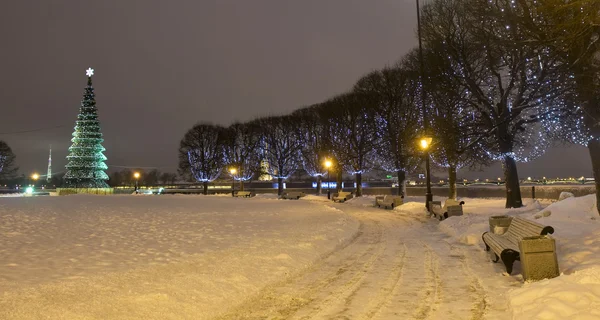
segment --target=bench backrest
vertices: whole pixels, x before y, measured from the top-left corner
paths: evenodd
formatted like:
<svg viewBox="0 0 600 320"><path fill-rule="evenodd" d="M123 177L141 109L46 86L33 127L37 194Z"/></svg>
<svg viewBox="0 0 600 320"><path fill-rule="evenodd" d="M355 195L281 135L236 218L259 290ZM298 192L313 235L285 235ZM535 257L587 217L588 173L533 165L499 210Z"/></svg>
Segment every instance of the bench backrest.
<svg viewBox="0 0 600 320"><path fill-rule="evenodd" d="M451 206L446 206L446 210L449 217L452 216L459 216L463 215L463 210L461 205L449 205Z"/></svg>
<svg viewBox="0 0 600 320"><path fill-rule="evenodd" d="M554 233L553 227L549 226L545 226L529 220L518 217L513 217L507 231L505 235L510 241L518 245L518 243L522 238L530 236L534 236L545 235Z"/></svg>
<svg viewBox="0 0 600 320"><path fill-rule="evenodd" d="M402 199L402 197L401 196L393 195L385 195L384 199L385 201L396 200L397 202L397 199Z"/></svg>
<svg viewBox="0 0 600 320"><path fill-rule="evenodd" d="M352 194L350 193L352 192L339 192L337 196L338 197L345 197Z"/></svg>
<svg viewBox="0 0 600 320"><path fill-rule="evenodd" d="M459 201L452 199L447 199L445 202L444 206L446 207L451 206L456 206L461 205L461 201Z"/></svg>
<svg viewBox="0 0 600 320"><path fill-rule="evenodd" d="M240 191L236 192L236 195L241 196L246 196L251 194L251 192L247 191Z"/></svg>

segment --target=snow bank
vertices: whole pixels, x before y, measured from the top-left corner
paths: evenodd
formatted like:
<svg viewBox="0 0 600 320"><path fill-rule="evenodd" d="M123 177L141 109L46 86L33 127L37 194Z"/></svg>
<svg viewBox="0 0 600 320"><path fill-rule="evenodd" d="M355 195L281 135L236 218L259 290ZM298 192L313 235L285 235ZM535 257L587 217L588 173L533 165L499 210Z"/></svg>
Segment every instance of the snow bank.
<svg viewBox="0 0 600 320"><path fill-rule="evenodd" d="M308 267L316 260L352 239L358 228L358 222L337 209L316 202L181 195L142 196L122 195L106 196L75 195L60 197L0 198L0 319L200 319L213 318L257 292L267 284L285 280L288 275Z"/></svg>
<svg viewBox="0 0 600 320"><path fill-rule="evenodd" d="M595 266L569 275L563 275L557 278L533 283L526 283L522 288L511 291L509 295L511 304L513 311L513 319L600 319L600 265Z"/></svg>
<svg viewBox="0 0 600 320"><path fill-rule="evenodd" d="M489 216L506 214L512 216L518 216L536 221L540 224L554 226L555 232L552 236L556 239L558 260L561 276L553 279L532 283L526 283L520 288L509 291L509 305L515 319L600 319L600 218L595 207L595 194L581 197L571 197L555 203L530 201L521 209L504 209L502 200L466 199L463 216L449 218L439 224L439 228L458 242L479 246L483 251L482 233L489 230ZM520 274L512 277L522 281Z"/></svg>

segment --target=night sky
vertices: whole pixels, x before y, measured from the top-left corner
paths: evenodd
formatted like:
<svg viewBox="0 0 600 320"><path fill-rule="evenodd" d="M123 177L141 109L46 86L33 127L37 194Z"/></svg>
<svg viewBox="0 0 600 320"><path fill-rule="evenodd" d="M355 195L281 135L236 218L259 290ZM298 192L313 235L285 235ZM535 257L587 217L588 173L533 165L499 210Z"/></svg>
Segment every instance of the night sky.
<svg viewBox="0 0 600 320"><path fill-rule="evenodd" d="M46 172L48 147L52 144L54 172L63 171L72 131L86 82L85 70L90 66L96 70L93 80L109 166L154 167L167 171L176 171L178 142L186 131L199 120L227 125L234 121L246 121L258 116L285 113L326 99L349 89L361 75L396 61L417 44L414 0L307 0L301 1L253 0L175 1L153 0L136 1L23 0L4 3L0 12L0 107L0 139L9 143L15 153L22 173ZM586 149L581 147L558 147L534 163L519 165L520 176L591 176L591 162ZM499 164L485 171L459 175L473 178L499 176L501 172ZM4 134L45 128L50 129L18 134Z"/></svg>

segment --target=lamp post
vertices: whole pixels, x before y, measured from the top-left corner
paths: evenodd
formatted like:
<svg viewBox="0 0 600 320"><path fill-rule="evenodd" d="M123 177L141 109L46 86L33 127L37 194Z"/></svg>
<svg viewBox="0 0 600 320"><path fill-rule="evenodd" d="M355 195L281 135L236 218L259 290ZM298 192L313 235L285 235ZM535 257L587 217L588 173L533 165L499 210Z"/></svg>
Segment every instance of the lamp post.
<svg viewBox="0 0 600 320"><path fill-rule="evenodd" d="M433 200L431 188L430 162L429 151L432 141L432 137L426 136L420 139L419 144L422 150L424 150L426 167L426 207L429 211L429 202Z"/></svg>
<svg viewBox="0 0 600 320"><path fill-rule="evenodd" d="M328 191L327 193L328 199L331 199L331 193L330 178L330 174L329 174L331 166L332 166L332 161L330 160L326 160L324 164L327 170L327 183Z"/></svg>
<svg viewBox="0 0 600 320"><path fill-rule="evenodd" d="M230 168L230 170L229 170L232 177L232 198L235 194L234 192L235 186L235 176L234 176L237 172L236 168Z"/></svg>
<svg viewBox="0 0 600 320"><path fill-rule="evenodd" d="M140 174L139 172L135 172L134 174L135 182L135 192L137 195L139 187L139 182Z"/></svg>

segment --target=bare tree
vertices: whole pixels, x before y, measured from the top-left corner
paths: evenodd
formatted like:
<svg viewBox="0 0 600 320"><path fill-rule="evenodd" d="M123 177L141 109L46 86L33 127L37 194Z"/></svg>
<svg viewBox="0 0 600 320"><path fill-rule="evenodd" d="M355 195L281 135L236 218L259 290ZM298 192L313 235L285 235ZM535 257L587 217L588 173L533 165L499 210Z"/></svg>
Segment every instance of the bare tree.
<svg viewBox="0 0 600 320"><path fill-rule="evenodd" d="M557 132L562 134L563 139L588 147L592 164L596 186L597 208L600 213L600 1L594 0L551 0L525 1L521 0L517 4L520 14L509 12L511 19L517 22L522 30L526 33L521 42L536 46L542 50L549 48L548 55L558 57L564 74L570 75L575 81L567 83L573 85L572 103L566 105L568 118L557 120L561 125Z"/></svg>
<svg viewBox="0 0 600 320"><path fill-rule="evenodd" d="M180 144L179 152L180 164L180 170L190 169L191 174L197 181L202 182L204 188L203 193L208 195L208 183L218 178L222 170L224 161L223 142L224 128L210 124L202 123L196 125L186 133ZM187 163L185 160L187 156Z"/></svg>
<svg viewBox="0 0 600 320"><path fill-rule="evenodd" d="M167 184L171 184L171 185L175 184L177 177L176 173L164 172L160 175L160 182L165 185Z"/></svg>
<svg viewBox="0 0 600 320"><path fill-rule="evenodd" d="M259 171L260 163L259 151L260 141L259 131L256 125L252 122L247 124L235 123L228 127L225 133L224 146L225 166L236 169L235 173L228 172L232 178L240 182L240 190L244 191L244 182L252 179L255 173Z"/></svg>
<svg viewBox="0 0 600 320"><path fill-rule="evenodd" d="M373 115L375 125L374 129L377 136L373 137L378 141L374 145L378 162L384 170L396 173L398 178L398 195L405 195L404 184L406 177L406 173L415 169L419 161L415 148L418 132L421 127L420 112L415 103L415 99L418 94L415 78L411 76L401 63L391 68L385 68L379 71L375 71L360 79L354 87L355 91L371 97L376 107L376 111Z"/></svg>
<svg viewBox="0 0 600 320"><path fill-rule="evenodd" d="M298 134L297 122L290 116L274 116L259 119L255 122L261 130L262 144L261 148L264 157L268 162L268 173L277 179L278 183L278 195L282 196L283 190L283 182L300 166L300 152L301 146Z"/></svg>
<svg viewBox="0 0 600 320"><path fill-rule="evenodd" d="M446 76L455 69L450 61L444 57L435 54L435 50L425 50L424 56L425 62L425 77L428 99L430 103L429 114L430 125L435 133L435 140L429 153L434 163L438 166L448 170L449 194L449 199L457 199L457 170L464 167L474 168L488 165L491 161L490 156L486 151L478 125L481 121L480 114L470 107L468 100L470 96L467 90L459 83ZM419 59L415 53L406 56L405 63L409 70L418 70Z"/></svg>
<svg viewBox="0 0 600 320"><path fill-rule="evenodd" d="M325 129L318 110L318 106L313 106L301 109L291 114L298 119L299 133L299 141L301 145L300 155L303 167L307 174L317 179L317 194L321 194L322 190L322 181L327 171L324 164L328 157L326 136L324 132Z"/></svg>
<svg viewBox="0 0 600 320"><path fill-rule="evenodd" d="M517 23L511 19L507 19L503 12L514 10L510 0L487 2L476 0L437 0L423 7L423 35L427 47L437 55L448 59L453 67L452 71L443 75L454 82L468 94L464 102L477 116L481 138L491 158L502 160L505 174L507 200L506 207L518 207L522 205L516 161L529 161L533 158L542 154L549 142L546 137L552 130L552 122L547 120L548 116L562 112L560 100L565 89L564 83L570 81L567 75L560 74L556 59L548 59L544 52L535 47L516 42L522 38L522 33ZM544 125L534 125L543 121ZM527 155L526 150L534 150Z"/></svg>
<svg viewBox="0 0 600 320"><path fill-rule="evenodd" d="M352 92L332 98L323 104L319 108L323 115L323 118L326 122L327 134L332 152L345 170L355 176L356 186L356 196L362 196L362 174L372 168L374 160L376 139L374 117L376 109L376 101L371 95L358 92Z"/></svg>
<svg viewBox="0 0 600 320"><path fill-rule="evenodd" d="M161 174L159 170L155 169L146 172L144 172L143 179L145 185L148 186L153 186L157 185Z"/></svg>

